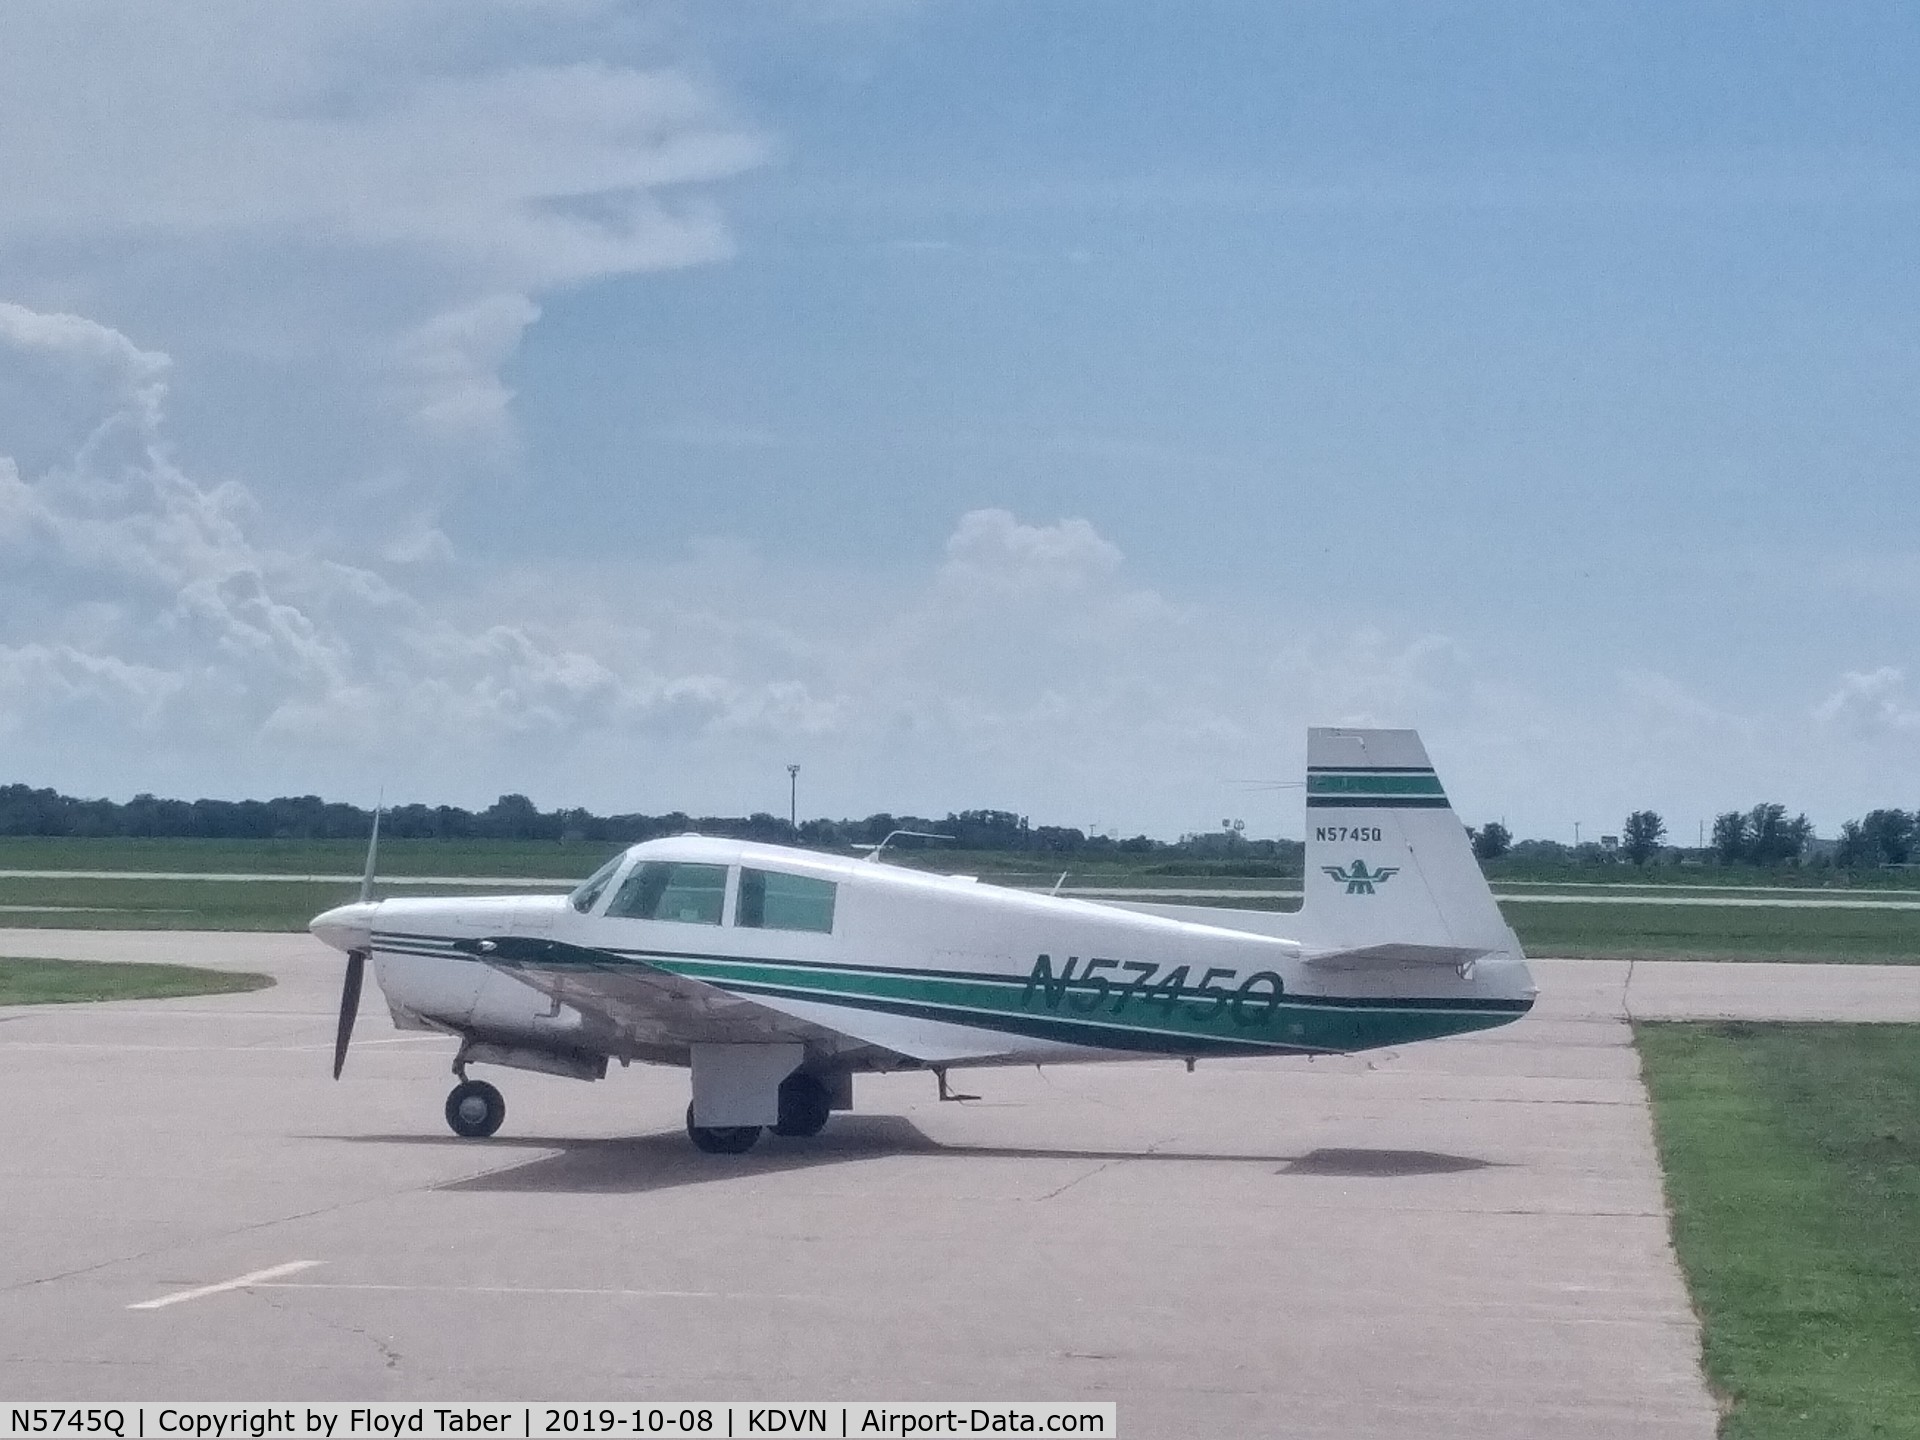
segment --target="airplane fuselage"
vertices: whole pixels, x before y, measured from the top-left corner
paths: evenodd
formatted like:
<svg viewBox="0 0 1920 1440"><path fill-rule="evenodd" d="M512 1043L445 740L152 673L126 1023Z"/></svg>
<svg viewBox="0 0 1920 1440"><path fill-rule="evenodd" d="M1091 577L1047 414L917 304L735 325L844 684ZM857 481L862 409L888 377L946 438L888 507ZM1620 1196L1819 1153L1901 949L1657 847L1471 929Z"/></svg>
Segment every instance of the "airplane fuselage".
<svg viewBox="0 0 1920 1440"><path fill-rule="evenodd" d="M385 901L365 915L376 975L398 1019L540 1048L593 1049L617 1058L684 1060L689 1045L728 1034L727 1016L663 1015L652 1023L609 1023L567 1001L605 991L626 974L687 978L864 1042L833 1047L868 1064L989 1064L1100 1058L1350 1052L1505 1024L1529 1007L1532 989L1523 965L1480 967L1467 979L1447 968L1369 976L1316 969L1297 941L796 850L689 836L634 846L594 902L582 909L565 897ZM698 919L625 917L606 913L626 874L649 862L727 867L717 915ZM741 870L808 877L835 887L830 931L745 928L739 922Z"/></svg>

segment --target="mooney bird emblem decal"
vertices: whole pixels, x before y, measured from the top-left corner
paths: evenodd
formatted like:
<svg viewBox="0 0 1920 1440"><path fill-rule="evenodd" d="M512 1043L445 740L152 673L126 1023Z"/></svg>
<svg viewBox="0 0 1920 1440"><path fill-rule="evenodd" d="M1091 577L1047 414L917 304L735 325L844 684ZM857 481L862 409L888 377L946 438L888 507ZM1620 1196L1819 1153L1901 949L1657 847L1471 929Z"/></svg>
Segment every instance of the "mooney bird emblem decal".
<svg viewBox="0 0 1920 1440"><path fill-rule="evenodd" d="M1382 867L1369 871L1363 859L1356 858L1349 867L1329 865L1322 866L1323 871L1337 882L1345 884L1347 895L1371 895L1375 893L1375 887L1384 883L1398 872L1398 867Z"/></svg>

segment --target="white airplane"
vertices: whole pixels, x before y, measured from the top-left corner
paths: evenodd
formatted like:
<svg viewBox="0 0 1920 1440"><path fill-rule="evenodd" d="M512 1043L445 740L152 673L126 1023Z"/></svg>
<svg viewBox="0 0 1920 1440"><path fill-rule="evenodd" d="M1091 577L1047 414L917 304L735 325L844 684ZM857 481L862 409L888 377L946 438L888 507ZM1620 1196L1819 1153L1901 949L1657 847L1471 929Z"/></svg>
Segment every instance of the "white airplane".
<svg viewBox="0 0 1920 1440"><path fill-rule="evenodd" d="M373 849L360 900L316 916L311 932L348 955L333 1073L341 1073L369 957L396 1025L459 1037L445 1118L460 1136L489 1137L503 1124L505 1103L496 1087L466 1075L480 1063L598 1080L612 1058L691 1068L688 1135L705 1152L743 1153L767 1126L784 1136L817 1135L833 1111L851 1109L854 1073L932 1070L945 1097L948 1068L1169 1058L1346 1053L1500 1026L1527 1013L1536 994L1519 942L1504 920L1416 733L1408 730L1313 729L1309 732L1305 901L1298 913L1062 898L780 846L688 835L631 846L565 896L370 900Z"/></svg>

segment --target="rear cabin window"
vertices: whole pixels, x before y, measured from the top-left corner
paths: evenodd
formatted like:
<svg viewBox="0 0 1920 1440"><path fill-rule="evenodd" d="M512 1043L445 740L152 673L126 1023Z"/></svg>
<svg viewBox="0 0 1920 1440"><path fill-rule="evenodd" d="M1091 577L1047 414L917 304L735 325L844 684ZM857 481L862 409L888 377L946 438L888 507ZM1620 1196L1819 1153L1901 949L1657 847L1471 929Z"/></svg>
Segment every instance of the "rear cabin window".
<svg viewBox="0 0 1920 1440"><path fill-rule="evenodd" d="M639 864L622 883L608 907L608 916L714 925L721 923L727 876L726 866L652 861Z"/></svg>
<svg viewBox="0 0 1920 1440"><path fill-rule="evenodd" d="M619 869L624 859L624 855L616 855L574 890L569 896L569 900L574 909L584 914L590 912Z"/></svg>
<svg viewBox="0 0 1920 1440"><path fill-rule="evenodd" d="M833 926L836 885L831 882L810 877L742 868L736 925L751 928L831 933Z"/></svg>

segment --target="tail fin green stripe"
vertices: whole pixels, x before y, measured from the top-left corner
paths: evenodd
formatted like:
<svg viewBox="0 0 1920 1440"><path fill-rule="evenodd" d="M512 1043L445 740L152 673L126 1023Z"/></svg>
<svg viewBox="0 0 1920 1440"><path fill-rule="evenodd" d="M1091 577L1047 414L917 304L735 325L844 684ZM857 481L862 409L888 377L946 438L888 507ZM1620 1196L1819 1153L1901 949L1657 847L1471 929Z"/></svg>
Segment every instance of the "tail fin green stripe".
<svg viewBox="0 0 1920 1440"><path fill-rule="evenodd" d="M1434 796L1350 796L1309 796L1306 802L1307 809L1401 809L1450 809L1450 802L1444 795Z"/></svg>
<svg viewBox="0 0 1920 1440"><path fill-rule="evenodd" d="M1443 796L1444 792L1437 776L1432 773L1377 773L1350 772L1310 774L1307 781L1307 793L1310 798L1329 795L1407 796L1416 795Z"/></svg>

